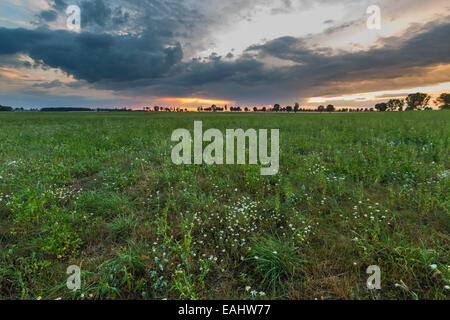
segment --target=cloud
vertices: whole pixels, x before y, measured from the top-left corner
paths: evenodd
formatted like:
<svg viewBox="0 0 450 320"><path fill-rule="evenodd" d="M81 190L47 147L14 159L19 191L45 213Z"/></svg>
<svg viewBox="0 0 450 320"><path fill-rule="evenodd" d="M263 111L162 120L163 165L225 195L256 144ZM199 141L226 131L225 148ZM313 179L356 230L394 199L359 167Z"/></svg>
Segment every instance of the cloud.
<svg viewBox="0 0 450 320"><path fill-rule="evenodd" d="M106 81L121 82L162 77L166 73L177 63L181 61L183 54L180 43L172 43L166 39L153 34L147 33L140 36L114 36L105 34L75 33L60 30L52 31L45 29L30 30L24 29L10 29L0 28L0 42L6 45L0 47L0 55L23 53L27 54L36 61L40 61L46 65L55 68L59 68L68 74L72 75L77 79L81 79L91 82Z"/></svg>
<svg viewBox="0 0 450 320"><path fill-rule="evenodd" d="M411 73L416 73L420 77L421 68L450 63L450 44L447 40L450 33L450 23L439 25L427 26L423 32L419 32L409 38L401 37L387 39L381 42L382 46L359 52L335 52L329 48L310 48L303 38L284 37L249 47L244 55L233 59L224 59L220 56L212 55L206 59L193 59L189 61L182 61L183 53L180 43L171 43L170 38L147 33L137 36L125 36L83 33L79 34L62 31L14 29L0 28L0 42L4 44L0 49L0 54L26 53L33 59L53 68L58 68L77 79L94 84L99 88L141 94L180 96L195 95L216 96L222 98L249 100L256 96L260 99L271 97L278 99L304 94L334 94L336 88L335 84L359 83L368 79L380 82L400 78ZM267 68L262 61L263 58L273 58L296 63L292 66Z"/></svg>
<svg viewBox="0 0 450 320"><path fill-rule="evenodd" d="M130 16L129 12L123 11L121 7L111 7L102 0L90 0L86 1L83 1L80 3L82 28L85 28L91 25L96 25L100 27L109 27L109 26L114 28L128 23Z"/></svg>
<svg viewBox="0 0 450 320"><path fill-rule="evenodd" d="M39 83L33 85L33 87L49 89L58 87L62 87L63 85L63 83L62 82L58 80L53 80L55 81Z"/></svg>
<svg viewBox="0 0 450 320"><path fill-rule="evenodd" d="M57 20L58 13L56 11L52 10L45 10L41 12L40 11L39 17L47 22L53 22Z"/></svg>

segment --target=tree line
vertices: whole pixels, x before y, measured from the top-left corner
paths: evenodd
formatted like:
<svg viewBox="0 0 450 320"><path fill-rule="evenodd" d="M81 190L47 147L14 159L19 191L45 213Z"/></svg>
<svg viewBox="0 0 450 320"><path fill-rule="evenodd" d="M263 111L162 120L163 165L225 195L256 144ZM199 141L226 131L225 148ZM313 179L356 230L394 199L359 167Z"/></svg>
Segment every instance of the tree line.
<svg viewBox="0 0 450 320"><path fill-rule="evenodd" d="M431 100L431 96L425 93L418 93L410 94L404 99L390 99L389 101L376 104L374 108L341 108L337 109L334 105L319 105L316 109L306 108L301 108L298 102L292 106L283 107L279 104L274 104L273 107L235 107L226 105L223 107L219 107L213 104L211 107L198 107L197 112L259 112L286 112L290 113L305 112L370 112L378 111L380 112L393 111L405 111L428 110L433 110L429 105ZM106 109L102 108L50 108L32 109L28 111L54 112L134 112L138 111L153 112L189 112L188 108L180 108L153 106L155 107L144 107L143 110L136 110L125 108ZM450 109L450 93L443 93L433 101L442 110L446 110ZM24 108L15 108L8 106L4 106L0 105L0 112L25 111Z"/></svg>
<svg viewBox="0 0 450 320"><path fill-rule="evenodd" d="M432 110L432 108L428 106L431 99L431 96L425 93L413 93L415 94L410 94L404 99L392 99L387 102L383 102L375 105L375 109L381 112L390 111L403 111L428 110ZM450 109L450 93L442 93L434 102L442 110L446 109Z"/></svg>

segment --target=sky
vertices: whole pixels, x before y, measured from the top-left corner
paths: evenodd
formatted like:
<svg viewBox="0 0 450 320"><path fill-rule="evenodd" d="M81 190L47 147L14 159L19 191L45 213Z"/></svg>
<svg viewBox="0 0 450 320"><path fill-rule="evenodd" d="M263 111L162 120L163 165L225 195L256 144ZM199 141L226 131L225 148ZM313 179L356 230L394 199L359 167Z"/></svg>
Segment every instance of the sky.
<svg viewBox="0 0 450 320"><path fill-rule="evenodd" d="M426 92L435 97L442 92L450 92L450 2L444 0L205 0L1 0L0 5L0 105L29 108L54 107L102 107L185 106L236 105L243 106L292 105L297 102L302 106L316 106L320 104L366 107L394 98L404 98L408 93ZM67 8L72 5L80 7L80 30L68 25ZM380 10L380 28L368 28L368 20L374 22L374 12L367 9L375 4Z"/></svg>

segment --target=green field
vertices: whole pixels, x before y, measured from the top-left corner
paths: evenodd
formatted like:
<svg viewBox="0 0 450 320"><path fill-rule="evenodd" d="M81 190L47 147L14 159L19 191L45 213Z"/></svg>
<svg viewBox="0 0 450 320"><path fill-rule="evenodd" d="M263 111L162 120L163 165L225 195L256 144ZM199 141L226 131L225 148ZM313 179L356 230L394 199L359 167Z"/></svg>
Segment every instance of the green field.
<svg viewBox="0 0 450 320"><path fill-rule="evenodd" d="M0 299L202 299L448 299L450 280L449 153L450 111L342 114L221 114L115 113L1 113L0 120ZM179 127L192 130L194 120L203 120L203 128L234 129L280 129L280 173L275 176L260 176L260 166L239 166L173 165L171 158L171 132ZM66 288L66 268L76 264L82 268L82 291L73 292ZM366 268L376 264L381 268L382 290L368 291Z"/></svg>

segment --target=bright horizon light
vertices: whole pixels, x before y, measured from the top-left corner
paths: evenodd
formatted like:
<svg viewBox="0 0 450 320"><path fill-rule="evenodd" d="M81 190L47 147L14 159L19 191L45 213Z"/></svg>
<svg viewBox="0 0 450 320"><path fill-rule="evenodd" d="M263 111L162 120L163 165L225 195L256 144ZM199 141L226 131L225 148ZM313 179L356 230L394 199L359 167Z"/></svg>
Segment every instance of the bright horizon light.
<svg viewBox="0 0 450 320"><path fill-rule="evenodd" d="M166 97L166 98L159 99L164 102L174 102L188 105L191 104L196 104L201 105L199 104L214 105L212 104L219 105L224 105L233 104L234 101L224 100L208 99L198 98L178 97Z"/></svg>
<svg viewBox="0 0 450 320"><path fill-rule="evenodd" d="M308 100L309 103L325 103L329 101L356 101L373 100L386 99L385 96L388 95L394 95L398 94L398 96L420 92L424 92L430 94L437 91L444 90L450 90L450 82L446 82L435 86L419 87L407 89L393 90L388 90L372 92L362 93L344 96L330 97L313 97Z"/></svg>

